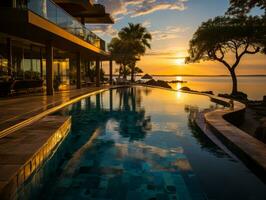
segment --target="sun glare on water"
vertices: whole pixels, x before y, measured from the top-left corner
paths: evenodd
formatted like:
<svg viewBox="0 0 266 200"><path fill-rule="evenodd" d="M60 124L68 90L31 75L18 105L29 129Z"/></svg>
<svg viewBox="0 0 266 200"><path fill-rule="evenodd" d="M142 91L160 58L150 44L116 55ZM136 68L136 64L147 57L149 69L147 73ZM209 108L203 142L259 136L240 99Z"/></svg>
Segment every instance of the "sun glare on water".
<svg viewBox="0 0 266 200"><path fill-rule="evenodd" d="M181 66L185 64L185 58L177 58L175 61L176 64L180 66Z"/></svg>

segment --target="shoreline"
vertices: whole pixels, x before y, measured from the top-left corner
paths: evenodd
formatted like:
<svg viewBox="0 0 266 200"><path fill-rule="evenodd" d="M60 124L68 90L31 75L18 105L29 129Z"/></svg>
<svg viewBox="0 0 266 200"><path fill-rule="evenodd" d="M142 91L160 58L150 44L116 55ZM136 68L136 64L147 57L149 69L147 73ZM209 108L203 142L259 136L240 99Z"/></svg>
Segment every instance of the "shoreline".
<svg viewBox="0 0 266 200"><path fill-rule="evenodd" d="M181 77L179 76L184 77L232 77L229 75L152 75L151 73L151 76L156 77L176 77L178 76ZM266 77L266 74L254 74L252 75L239 75L236 77ZM144 75L134 75L137 77L141 77ZM120 76L117 74L113 74L113 76ZM106 74L104 75L109 77L109 74Z"/></svg>

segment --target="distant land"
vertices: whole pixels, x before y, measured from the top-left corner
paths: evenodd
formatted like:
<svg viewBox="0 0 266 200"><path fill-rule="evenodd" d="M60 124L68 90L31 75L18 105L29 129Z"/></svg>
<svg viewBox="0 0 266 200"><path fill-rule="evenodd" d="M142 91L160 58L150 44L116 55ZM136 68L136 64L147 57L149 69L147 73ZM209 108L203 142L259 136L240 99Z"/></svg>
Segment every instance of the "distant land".
<svg viewBox="0 0 266 200"><path fill-rule="evenodd" d="M174 77L178 76L187 77L230 77L230 75L186 75L188 74L184 75L180 74L174 75L154 75L150 74L151 76L158 77ZM266 77L266 74L254 74L252 75L237 75L237 77ZM113 76L118 76L118 74L113 74ZM135 75L138 76L142 76L146 73L143 73L143 75ZM105 74L105 76L109 76L109 74Z"/></svg>
<svg viewBox="0 0 266 200"><path fill-rule="evenodd" d="M154 77L159 76L173 77L176 76L182 76L187 77L185 76L196 77L230 77L230 75L185 75L179 74L177 75L150 75L152 76L156 76ZM253 75L236 75L239 77L262 77L266 76L266 74L257 74ZM137 75L140 76L142 75Z"/></svg>

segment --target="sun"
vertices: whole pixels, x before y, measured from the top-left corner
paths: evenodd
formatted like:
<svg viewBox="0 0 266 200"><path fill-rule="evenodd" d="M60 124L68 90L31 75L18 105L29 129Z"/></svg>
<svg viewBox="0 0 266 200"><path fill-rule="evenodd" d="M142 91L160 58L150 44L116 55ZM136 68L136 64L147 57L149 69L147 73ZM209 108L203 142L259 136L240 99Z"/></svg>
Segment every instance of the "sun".
<svg viewBox="0 0 266 200"><path fill-rule="evenodd" d="M180 66L185 64L185 58L177 58L175 61L176 64Z"/></svg>

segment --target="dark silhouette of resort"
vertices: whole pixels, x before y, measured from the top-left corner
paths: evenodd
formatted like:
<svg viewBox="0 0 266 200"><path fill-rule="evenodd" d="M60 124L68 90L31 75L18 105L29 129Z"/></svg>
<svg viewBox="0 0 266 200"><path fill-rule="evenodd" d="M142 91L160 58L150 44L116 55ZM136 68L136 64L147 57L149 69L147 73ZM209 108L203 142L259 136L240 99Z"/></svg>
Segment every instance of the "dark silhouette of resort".
<svg viewBox="0 0 266 200"><path fill-rule="evenodd" d="M187 81L182 79L171 80L167 79L162 80L145 72L138 63L152 46L156 31L151 31L141 23L129 23L115 33L108 44L86 25L111 25L115 23L111 13L116 18L121 15L106 4L107 12L103 0L0 0L0 190L0 200L33 199L129 199L163 199L252 199L265 200L266 164L266 96L261 100L251 101L248 95L239 90L237 71L245 55L266 54L266 0L229 0L230 6L226 13L203 22L194 33L189 43L188 57L179 57L176 64L182 65L204 61L218 62L225 67L230 75L232 88L230 93L216 95L216 91L194 89L187 86ZM159 1L146 1L151 4L161 4L163 8L185 9L185 0ZM141 7L142 1L122 1L128 7ZM250 14L256 8L263 12L256 15ZM178 89L171 88L176 84Z"/></svg>
<svg viewBox="0 0 266 200"><path fill-rule="evenodd" d="M95 24L112 24L114 22L110 15L105 12L104 6L97 4L92 4L91 1L56 1L49 0L41 1L7 0L0 3L2 21L1 19L0 38L0 68L0 95L8 95L25 92L41 91L45 90L47 95L53 95L55 90L70 88L74 85L78 89L86 85L91 85L93 81L96 86L100 86L101 78L101 61L110 61L110 72L112 67L111 59L106 50L106 42L85 27L86 23Z"/></svg>

